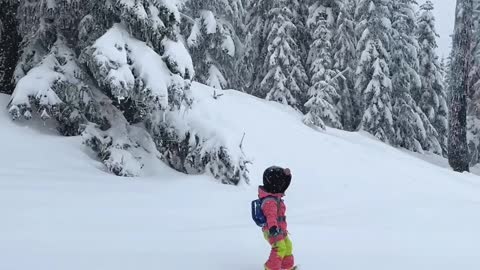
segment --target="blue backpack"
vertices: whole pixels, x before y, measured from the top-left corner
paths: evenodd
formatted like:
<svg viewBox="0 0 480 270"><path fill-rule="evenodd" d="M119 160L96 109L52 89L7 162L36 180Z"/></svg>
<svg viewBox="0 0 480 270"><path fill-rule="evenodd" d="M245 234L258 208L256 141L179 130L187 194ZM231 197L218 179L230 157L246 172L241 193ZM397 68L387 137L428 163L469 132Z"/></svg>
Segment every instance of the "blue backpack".
<svg viewBox="0 0 480 270"><path fill-rule="evenodd" d="M251 212L253 221L258 225L256 226L262 227L266 226L267 222L267 220L263 212L262 207L263 203L268 200L273 200L277 201L277 204L280 204L280 200L274 197L269 196L261 199L257 199L252 201L251 204Z"/></svg>

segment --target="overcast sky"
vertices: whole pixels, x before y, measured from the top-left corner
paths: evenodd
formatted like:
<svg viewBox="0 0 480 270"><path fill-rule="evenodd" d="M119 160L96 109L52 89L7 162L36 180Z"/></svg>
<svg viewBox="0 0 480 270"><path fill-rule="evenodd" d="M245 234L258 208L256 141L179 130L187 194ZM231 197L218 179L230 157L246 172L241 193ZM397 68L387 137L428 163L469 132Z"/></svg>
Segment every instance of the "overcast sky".
<svg viewBox="0 0 480 270"><path fill-rule="evenodd" d="M447 57L450 51L451 47L451 35L453 34L453 30L455 17L455 8L456 0L431 0L435 6L434 12L436 20L436 27L437 31L440 36L438 41L439 49L439 57ZM419 0L418 3L423 4L426 0Z"/></svg>

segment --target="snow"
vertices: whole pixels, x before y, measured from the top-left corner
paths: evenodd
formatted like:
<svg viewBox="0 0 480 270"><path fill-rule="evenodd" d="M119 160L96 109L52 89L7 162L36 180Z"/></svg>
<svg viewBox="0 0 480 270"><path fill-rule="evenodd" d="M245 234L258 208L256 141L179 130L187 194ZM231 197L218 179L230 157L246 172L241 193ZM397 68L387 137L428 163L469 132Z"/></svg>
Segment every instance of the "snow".
<svg viewBox="0 0 480 270"><path fill-rule="evenodd" d="M217 22L215 17L212 11L206 10L200 10L199 13L199 18L195 19L195 23L192 27L191 32L187 40L188 46L193 47L198 46L199 39L201 38L202 33L202 29L204 26L207 35L217 33ZM203 37L206 38L208 37Z"/></svg>
<svg viewBox="0 0 480 270"><path fill-rule="evenodd" d="M183 43L179 41L174 41L167 38L163 43L165 50L165 56L170 58L175 61L182 76L184 76L187 71L189 75L193 78L194 70L192 59L188 51Z"/></svg>
<svg viewBox="0 0 480 270"><path fill-rule="evenodd" d="M181 3L184 0L155 0L158 1L163 6L165 6L171 12L174 14L176 21L180 22L180 13L178 9L178 7Z"/></svg>
<svg viewBox="0 0 480 270"><path fill-rule="evenodd" d="M62 102L51 88L55 82L62 79L63 75L55 71L55 68L58 64L54 54L50 54L42 60L42 61L38 66L31 69L28 74L19 80L16 86L15 93L12 97L12 104L17 105L25 104L30 107L29 97L34 97L40 100L40 105L55 105Z"/></svg>
<svg viewBox="0 0 480 270"><path fill-rule="evenodd" d="M188 46L193 47L195 47L201 34L201 23L199 19L196 19L191 31L191 32L187 40L187 42Z"/></svg>
<svg viewBox="0 0 480 270"><path fill-rule="evenodd" d="M209 69L209 77L206 83L210 86L217 89L223 89L223 86L228 84L225 78L220 71L216 66L212 64Z"/></svg>
<svg viewBox="0 0 480 270"><path fill-rule="evenodd" d="M111 89L115 89L115 95L121 99L129 96L135 84L135 77L139 77L143 80L144 88L151 91L153 96L159 99L162 108L167 108L168 104L168 88L174 78L161 56L143 42L131 37L125 29L120 24L116 24L93 44L94 51L93 55L96 65L99 66L101 71L107 70L108 74L106 77ZM171 45L175 42L167 42L170 54L174 47L180 53L180 42L174 43L178 46ZM182 62L178 63L180 67L188 68L194 70L191 66L187 67L188 63L185 62L184 56L181 57ZM129 58L133 63L129 63Z"/></svg>
<svg viewBox="0 0 480 270"><path fill-rule="evenodd" d="M301 115L289 107L259 99L233 90L225 90L217 100L212 97L214 89L193 83L194 114L185 117L199 117L204 121L197 127L210 129L213 136L223 136L230 147L238 145L245 131L244 151L254 164L250 168L252 185L236 187L221 185L206 176L186 176L171 170L156 159L147 165L145 177L129 179L115 177L104 171L103 164L93 159L90 152L81 146L79 137L60 137L46 126L27 127L25 122L11 122L6 112L0 113L0 148L4 154L0 159L0 269L23 270L65 270L196 269L200 270L261 269L270 249L250 217L250 201L256 197L256 186L259 182L264 168L273 164L291 167L294 177L286 198L290 231L297 261L303 269L436 270L479 270L478 251L480 247L480 178L472 174L457 174L444 167L447 162L437 157L427 162L430 156L417 156L381 143L364 133L352 133L329 129L322 133L313 130L301 123ZM3 95L0 99L0 107L5 107L10 98Z"/></svg>
<svg viewBox="0 0 480 270"><path fill-rule="evenodd" d="M212 11L207 10L203 10L201 11L200 12L200 17L206 29L206 33L209 34L213 34L217 32L217 22L215 18L215 16Z"/></svg>
<svg viewBox="0 0 480 270"><path fill-rule="evenodd" d="M226 51L229 56L234 57L235 55L236 50L234 41L230 35L227 35L224 39L222 43L222 48Z"/></svg>

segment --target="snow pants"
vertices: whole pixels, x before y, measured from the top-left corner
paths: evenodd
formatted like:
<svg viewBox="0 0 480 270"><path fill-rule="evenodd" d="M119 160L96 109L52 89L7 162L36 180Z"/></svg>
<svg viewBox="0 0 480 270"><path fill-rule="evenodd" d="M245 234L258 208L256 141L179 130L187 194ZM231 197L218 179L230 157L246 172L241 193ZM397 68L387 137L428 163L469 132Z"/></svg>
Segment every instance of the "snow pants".
<svg viewBox="0 0 480 270"><path fill-rule="evenodd" d="M288 236L282 237L283 239L280 240L272 238L269 238L268 231L264 231L264 236L271 246L271 252L268 260L265 264L265 270L289 270L294 267L294 263L293 250L292 243Z"/></svg>

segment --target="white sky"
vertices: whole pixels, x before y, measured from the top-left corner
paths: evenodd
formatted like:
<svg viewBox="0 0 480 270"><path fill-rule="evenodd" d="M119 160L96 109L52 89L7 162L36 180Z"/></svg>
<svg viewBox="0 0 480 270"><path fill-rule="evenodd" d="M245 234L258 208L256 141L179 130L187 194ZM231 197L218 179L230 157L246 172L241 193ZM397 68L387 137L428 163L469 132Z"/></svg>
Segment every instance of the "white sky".
<svg viewBox="0 0 480 270"><path fill-rule="evenodd" d="M455 16L455 12L456 0L431 0L434 4L435 8L434 13L436 21L436 29L440 37L438 41L439 51L439 57L448 57L451 47L451 36L453 33L454 24ZM426 0L419 0L418 3L423 4Z"/></svg>

